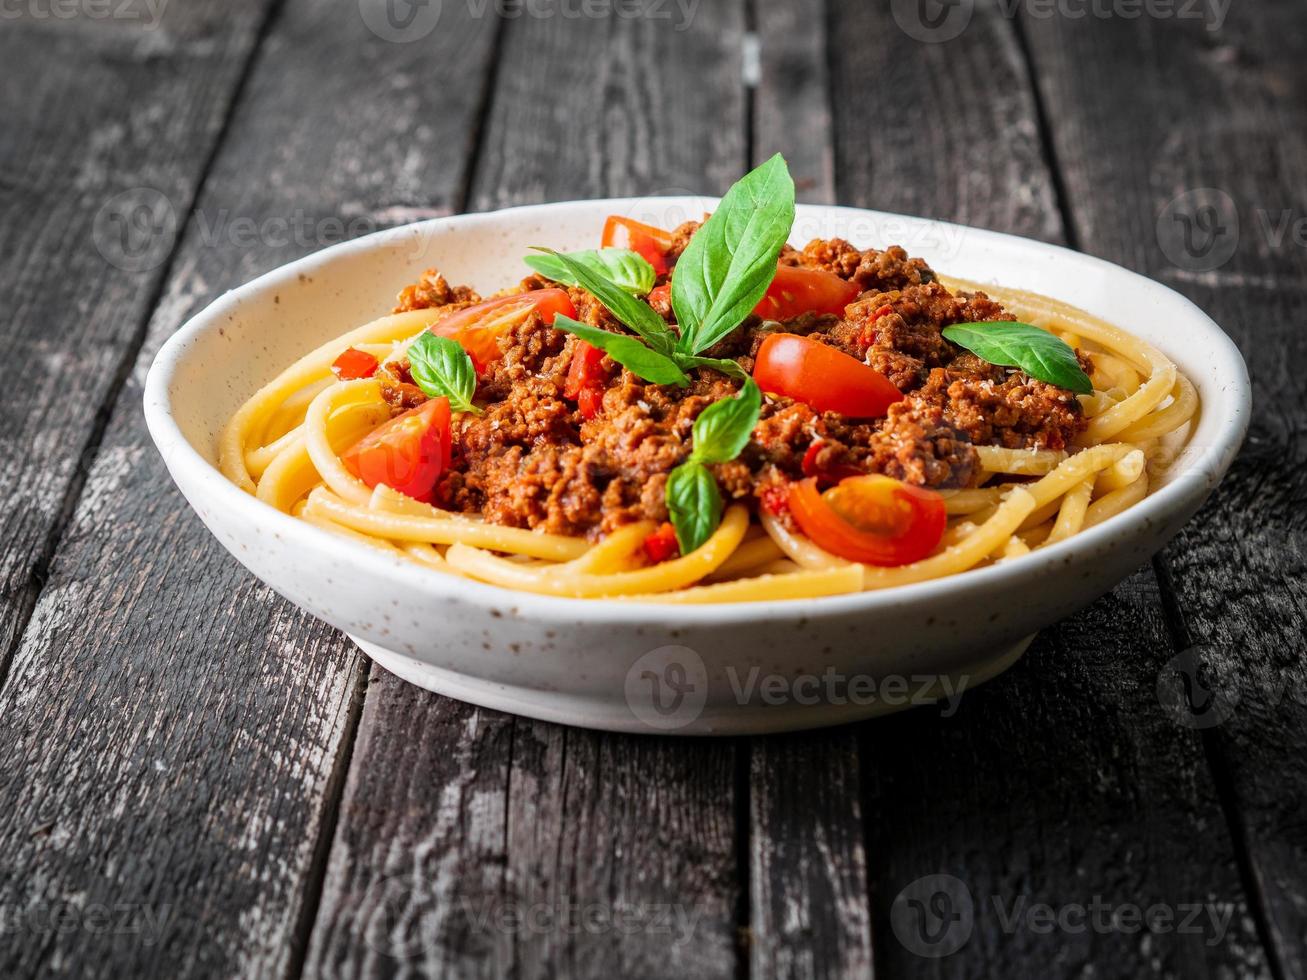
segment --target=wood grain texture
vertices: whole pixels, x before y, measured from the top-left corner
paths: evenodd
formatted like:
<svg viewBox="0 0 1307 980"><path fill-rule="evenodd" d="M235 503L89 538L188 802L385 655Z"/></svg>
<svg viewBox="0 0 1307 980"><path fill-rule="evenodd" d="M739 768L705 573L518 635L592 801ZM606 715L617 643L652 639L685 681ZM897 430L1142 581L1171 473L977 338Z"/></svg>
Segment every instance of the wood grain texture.
<svg viewBox="0 0 1307 980"><path fill-rule="evenodd" d="M1307 975L1307 830L1301 816L1307 792L1307 764L1299 748L1307 722L1307 676L1302 657L1307 614L1304 448L1300 434L1307 416L1307 397L1298 368L1307 352L1301 325L1307 309L1307 240L1300 231L1306 210L1307 45L1297 4L1232 6L1227 20L1145 20L1134 27L1107 20L1090 29L1059 21L1027 24L1066 177L1068 201L1083 248L1172 283L1210 313L1241 346L1253 380L1254 414L1246 448L1208 506L1164 553L1161 568L1174 589L1173 625L1179 646L1192 645L1192 657L1169 667L1167 674L1191 687L1195 723L1205 735L1249 864L1249 879L1262 911L1278 977ZM1147 63L1155 84L1128 87L1120 81L1132 64ZM1107 190L1118 204L1109 210L1095 205Z"/></svg>
<svg viewBox="0 0 1307 980"><path fill-rule="evenodd" d="M731 977L737 969L737 915L742 889L737 858L736 743L598 734L501 716L408 688L376 667L330 856L305 970L306 976L552 976ZM505 22L500 66L469 195L475 208L490 208L550 199L723 190L747 161L744 90L739 73L743 4L703 4L684 32L672 21L622 17L518 17ZM378 952L376 895L400 910L393 934L411 939Z"/></svg>
<svg viewBox="0 0 1307 980"><path fill-rule="evenodd" d="M85 478L82 457L99 437L102 407L121 383L121 370L136 348L166 261L226 115L268 4L262 0L237 3L203 2L164 7L161 20L146 16L145 5L130 5L140 19L106 21L74 8L71 16L53 16L41 5L16 5L6 10L0 46L7 82L0 90L0 205L0 291L5 297L0 322L8 359L25 367L9 377L0 407L0 447L6 460L0 477L0 680L35 601L70 494L75 494ZM76 70L49 70L52 65L76 66Z"/></svg>
<svg viewBox="0 0 1307 980"><path fill-rule="evenodd" d="M834 167L834 142L828 45L826 0L754 0L755 29L758 46L758 74L753 103L754 162L761 162L777 152L783 152L796 185L796 196L800 202L835 204Z"/></svg>
<svg viewBox="0 0 1307 980"><path fill-rule="evenodd" d="M836 184L839 203L941 219L1058 242L1063 238L1050 172L1045 162L1027 67L1008 23L991 0L976 3L967 28L956 38L939 44L917 41L900 27L892 12L911 11L914 4L832 3L829 29L832 93L836 142ZM947 257L949 242L900 243L923 254L933 246L942 261Z"/></svg>
<svg viewBox="0 0 1307 980"><path fill-rule="evenodd" d="M750 747L748 819L750 976L758 980L768 977L866 977L872 966L872 939L862 811L858 730L845 727L830 731L752 739ZM821 0L798 3L762 0L754 6L760 53L759 83L753 98L754 161L759 162L778 151L786 154L800 200L834 204L833 137L826 27L826 4Z"/></svg>
<svg viewBox="0 0 1307 980"><path fill-rule="evenodd" d="M466 133L475 122L476 92L454 98L441 90L487 74L493 38L483 22L443 17L445 55L434 64L428 50L384 42L367 29L357 10L293 1L272 24L180 246L142 355L112 410L103 441L0 700L0 746L7 761L0 791L0 847L7 871L0 879L0 908L22 919L20 942L0 944L0 975L280 977L297 971L349 743L361 705L362 659L338 633L301 613L257 583L216 545L177 494L148 438L140 411L141 381L152 350L190 314L228 287L322 245L355 215L380 224L397 209L448 209L466 175ZM68 904L73 928L50 928L44 914ZM137 915L122 928L100 916L121 906Z"/></svg>
<svg viewBox="0 0 1307 980"><path fill-rule="evenodd" d="M1040 636L1020 666L963 699L955 717L924 709L863 727L861 750L877 966L890 976L1057 976L1091 972L1117 976L1261 975L1267 967L1199 737L1170 721L1155 693L1158 672L1172 655L1153 575L1146 570L1107 598ZM910 37L883 7L845 3L835 8L830 35L864 42L833 47L832 74L836 128L836 181L842 203L937 216L1055 241L1065 237L1020 37L994 4L977 4L967 29L944 43L922 43ZM1091 904L1096 898L1111 905L1215 903L1232 914L1229 927L1203 936L1163 931L1032 931L1024 918L1007 928L998 912L1045 903L1056 909ZM941 946L922 947L917 930L935 906L907 907L911 882L932 874L952 874L974 901L973 931L958 951L936 958ZM951 243L945 239L904 244L947 269ZM1088 221L1113 208L1112 195L1096 194Z"/></svg>
<svg viewBox="0 0 1307 980"><path fill-rule="evenodd" d="M1022 662L1001 678L961 696L955 716L936 709L914 711L868 727L863 745L878 964L889 976L1157 976L1177 978L1269 975L1200 742L1158 704L1157 673L1171 656L1155 578L1145 569L1079 615L1043 632ZM934 910L907 907L913 881L935 874L950 875L970 900L970 916L953 924L964 944L958 951L936 959L943 925ZM1148 909L1157 909L1147 928L1137 924ZM967 915L955 894L954 914Z"/></svg>
<svg viewBox="0 0 1307 980"><path fill-rule="evenodd" d="M738 177L747 158L741 56L745 23L742 0L697 4L685 20L672 3L624 5L647 16L617 15L623 5L593 4L605 16L524 16L509 21L481 164L473 189L472 206L477 209L589 197L723 193ZM566 7L543 4L545 10Z"/></svg>

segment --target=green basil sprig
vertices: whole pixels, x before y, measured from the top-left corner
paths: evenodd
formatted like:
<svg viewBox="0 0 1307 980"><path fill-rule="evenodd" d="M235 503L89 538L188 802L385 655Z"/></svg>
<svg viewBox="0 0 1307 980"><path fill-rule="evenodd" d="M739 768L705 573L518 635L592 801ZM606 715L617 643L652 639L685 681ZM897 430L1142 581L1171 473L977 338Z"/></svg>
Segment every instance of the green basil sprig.
<svg viewBox="0 0 1307 980"><path fill-rule="evenodd" d="M1051 333L1030 324L1006 321L956 324L945 328L941 333L946 339L970 351L991 364L1019 368L1032 378L1082 394L1093 393L1092 381L1082 369L1073 348Z"/></svg>
<svg viewBox="0 0 1307 980"><path fill-rule="evenodd" d="M745 447L759 418L761 406L761 389L750 377L736 396L718 401L706 407L698 416L692 426L693 445L691 458L710 463L724 463L735 459Z"/></svg>
<svg viewBox="0 0 1307 980"><path fill-rule="evenodd" d="M677 352L692 355L711 347L735 329L756 306L775 277L779 253L787 241L795 216L795 187L784 158L778 153L732 186L713 213L695 233L678 261L672 281L672 304L680 331Z"/></svg>
<svg viewBox="0 0 1307 980"><path fill-rule="evenodd" d="M654 286L657 277L653 266L639 253L626 249L608 247L598 250L590 250L565 253L567 258L633 295L645 296ZM524 260L529 267L549 279L570 286L582 286L581 282L570 270L559 254L528 255Z"/></svg>
<svg viewBox="0 0 1307 980"><path fill-rule="evenodd" d="M552 279L581 286L594 295L617 319L637 334L660 359L635 354L627 345L622 345L626 361L614 355L609 339L603 349L645 380L655 383L688 384L687 369L706 366L743 381L745 373L734 360L699 356L737 327L756 306L775 276L777 259L792 226L795 210L794 185L783 157L778 154L737 182L726 194L716 210L694 234L677 264L672 283L672 301L680 332L679 338L650 306L633 295L632 278L644 287L646 260L632 252L637 262L604 255L625 250L603 249L596 252L559 253L545 248L525 261L533 268ZM573 333L576 321L558 317L553 326ZM642 367L652 366L658 377L643 372ZM679 378L670 370L668 362L679 372ZM658 380L675 376L675 381Z"/></svg>
<svg viewBox="0 0 1307 980"><path fill-rule="evenodd" d="M665 499L682 554L687 554L703 545L719 526L723 510L723 501L715 480L706 464L727 462L735 459L747 444L759 417L761 406L761 391L752 378L747 378L743 388L734 397L713 403L701 412L692 426L692 451L689 459L672 470L667 481Z"/></svg>
<svg viewBox="0 0 1307 980"><path fill-rule="evenodd" d="M674 359L647 346L634 336L610 332L575 320L559 313L553 323L554 328L573 334L587 343L606 352L610 357L640 377L655 384L667 384L688 385L690 380Z"/></svg>
<svg viewBox="0 0 1307 980"><path fill-rule="evenodd" d="M407 349L410 365L410 372L415 384L429 397L448 397L452 411L480 413L481 409L471 403L477 381L475 368L470 357L460 344L453 339L424 332Z"/></svg>
<svg viewBox="0 0 1307 980"><path fill-rule="evenodd" d="M724 506L718 486L712 474L702 462L690 460L670 471L666 486L666 502L682 555L688 554L708 540L720 524Z"/></svg>
<svg viewBox="0 0 1307 980"><path fill-rule="evenodd" d="M676 338L662 317L646 303L627 292L598 270L566 254L542 248L542 252L559 262L567 272L585 289L597 298L615 317L638 335L656 352L670 357L675 347ZM553 325L560 329L568 329L566 325L560 326L558 317Z"/></svg>

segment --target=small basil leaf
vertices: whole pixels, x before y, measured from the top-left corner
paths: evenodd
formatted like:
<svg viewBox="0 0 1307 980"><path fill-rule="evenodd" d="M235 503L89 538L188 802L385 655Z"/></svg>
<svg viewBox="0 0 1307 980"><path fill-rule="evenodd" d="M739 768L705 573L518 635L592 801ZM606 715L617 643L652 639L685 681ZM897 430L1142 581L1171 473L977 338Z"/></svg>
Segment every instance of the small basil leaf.
<svg viewBox="0 0 1307 980"><path fill-rule="evenodd" d="M736 458L748 442L759 417L761 402L761 392L755 381L750 377L739 393L733 397L716 402L704 409L696 419L692 428L693 445L691 459L707 463L724 463Z"/></svg>
<svg viewBox="0 0 1307 980"><path fill-rule="evenodd" d="M568 258L585 266L597 275L605 277L624 291L636 296L645 296L653 287L656 280L656 273L653 267L644 257L629 249L605 248L599 250L590 250L567 253ZM564 262L556 255L541 254L527 256L523 259L529 267L549 279L569 286L582 286L581 282L571 274Z"/></svg>
<svg viewBox="0 0 1307 980"><path fill-rule="evenodd" d="M469 355L457 341L425 332L407 347L411 375L415 384L430 397L447 397L454 411L480 413L480 409L473 405L471 400L476 388L477 381L475 368Z"/></svg>
<svg viewBox="0 0 1307 980"><path fill-rule="evenodd" d="M620 321L642 338L655 350L669 356L675 346L675 337L661 316L646 303L625 291L606 276L565 254L540 247L541 252L558 260L564 268L581 286L592 294Z"/></svg>
<svg viewBox="0 0 1307 980"><path fill-rule="evenodd" d="M703 367L713 369L741 381L749 377L744 370L736 361L726 358L712 358L695 355L673 354L675 361L684 369Z"/></svg>
<svg viewBox="0 0 1307 980"><path fill-rule="evenodd" d="M957 324L945 328L942 333L945 338L995 365L1020 368L1032 378L1082 394L1090 394L1093 389L1092 382L1082 369L1072 348L1053 334L1030 324L1005 321Z"/></svg>
<svg viewBox="0 0 1307 980"><path fill-rule="evenodd" d="M677 263L672 281L672 302L681 336L677 349L686 354L696 354L712 346L736 328L756 306L775 276L778 256L789 235L795 216L795 187L783 157L777 154L732 186L714 212L695 233Z"/></svg>
<svg viewBox="0 0 1307 980"><path fill-rule="evenodd" d="M634 337L603 330L559 314L554 320L553 327L571 333L595 347L602 349L613 359L643 379L655 384L667 384L688 385L690 380L672 358L653 350Z"/></svg>
<svg viewBox="0 0 1307 980"><path fill-rule="evenodd" d="M723 502L716 481L708 468L698 461L690 460L672 470L667 481L665 498L682 555L687 555L701 546L710 538L720 524L723 510Z"/></svg>

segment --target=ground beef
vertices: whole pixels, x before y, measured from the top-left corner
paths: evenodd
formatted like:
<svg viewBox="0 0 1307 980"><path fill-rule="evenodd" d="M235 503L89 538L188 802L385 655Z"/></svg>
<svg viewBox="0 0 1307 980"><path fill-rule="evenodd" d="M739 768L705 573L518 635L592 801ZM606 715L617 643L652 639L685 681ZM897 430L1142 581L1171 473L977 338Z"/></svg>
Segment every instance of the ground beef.
<svg viewBox="0 0 1307 980"><path fill-rule="evenodd" d="M399 295L393 312L401 312L445 306L456 304L463 306L478 302L480 298L476 291L466 286L451 287L443 276L436 269L430 269L423 273L418 282L404 288Z"/></svg>
<svg viewBox="0 0 1307 980"><path fill-rule="evenodd" d="M674 264L684 251L693 235L703 222L691 220L683 223L673 232L671 244L666 254L668 261Z"/></svg>
<svg viewBox="0 0 1307 980"><path fill-rule="evenodd" d="M951 294L926 264L897 247L863 251L837 238L782 252L783 263L824 269L858 284L862 291L842 317L807 315L779 325L752 317L705 354L735 359L747 372L766 333L779 330L810 336L871 364L906 395L880 420L851 420L784 398L766 398L751 441L736 460L712 466L724 498L764 506L791 482L816 473L836 477L851 472L881 473L919 485L950 488L972 485L979 474L975 445L1063 449L1086 425L1075 394L981 360L945 340L940 331L951 323L1012 319L985 294ZM563 391L578 340L530 316L498 341L502 355L479 380L475 401L484 411L457 417L453 464L436 489L441 505L481 514L494 523L595 537L634 520L666 520L665 489L668 473L689 456L692 423L707 405L736 393L739 384L713 370L695 369L689 388L649 384L606 357L601 365L606 384L599 413L587 421ZM399 309L464 306L478 298L466 287L452 287L433 269L401 294ZM381 374L383 394L397 410L419 404L423 398L400 360ZM578 319L607 331L627 331L585 290L569 289ZM699 223L687 222L672 235L671 262L681 255ZM515 292L555 285L534 274L523 280ZM671 323L670 303L654 298L655 309Z"/></svg>

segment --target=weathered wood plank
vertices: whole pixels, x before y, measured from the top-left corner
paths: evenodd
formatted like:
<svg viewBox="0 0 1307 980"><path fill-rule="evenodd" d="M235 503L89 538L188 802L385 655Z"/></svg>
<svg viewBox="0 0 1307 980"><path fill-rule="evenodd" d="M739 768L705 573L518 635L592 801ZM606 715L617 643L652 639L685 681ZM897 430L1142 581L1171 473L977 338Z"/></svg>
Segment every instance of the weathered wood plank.
<svg viewBox="0 0 1307 980"><path fill-rule="evenodd" d="M142 3L119 10L133 19L96 17L87 6L56 17L39 5L16 5L6 10L0 46L7 81L0 89L0 252L1 333L9 359L24 366L7 380L7 396L0 403L0 446L7 461L0 477L0 621L0 680L35 601L69 497L83 481L81 456L97 439L104 420L97 414L121 383L121 370L136 348L162 270L221 128L268 4L262 0L234 4L207 2L162 7L159 20Z"/></svg>
<svg viewBox="0 0 1307 980"><path fill-rule="evenodd" d="M750 976L756 978L801 976L866 977L872 968L870 894L866 872L857 729L848 727L827 731L751 740L749 792ZM765 0L754 5L760 50L758 83L753 102L756 163L779 151L786 154L800 200L834 204L833 131L827 60L826 4L821 0L798 3Z"/></svg>
<svg viewBox="0 0 1307 980"><path fill-rule="evenodd" d="M1193 720L1208 741L1250 864L1248 871L1280 977L1307 973L1307 832L1300 814L1307 791L1307 763L1300 749L1307 722L1307 675L1301 654L1307 628L1306 527L1302 521L1307 454L1298 435L1307 419L1307 400L1296 368L1307 354L1300 325L1307 312L1307 253L1301 231L1307 210L1307 147L1302 136L1307 119L1307 39L1302 32L1302 9L1290 3L1231 7L1224 21L1203 4L1203 18L1145 19L1132 26L1113 19L1083 26L1058 20L1026 24L1066 175L1067 195L1083 248L1170 282L1205 308L1236 339L1248 363L1254 384L1254 416L1247 446L1211 503L1165 552L1161 565L1173 590L1173 625L1179 646L1193 644L1191 656L1168 669L1168 677L1188 676L1195 700ZM1155 81L1147 85L1126 85L1133 65L1150 64ZM1117 204L1109 210L1094 205L1106 191Z"/></svg>
<svg viewBox="0 0 1307 980"><path fill-rule="evenodd" d="M956 716L929 709L866 725L861 746L877 966L889 975L1046 976L1092 971L1109 975L1258 975L1266 968L1201 742L1193 733L1172 724L1155 694L1158 672L1172 655L1152 574L1145 570L1102 601L1042 635L1020 665L985 688L962 697ZM1055 241L1064 236L1028 73L1016 31L993 4L976 4L966 27L952 39L922 42L895 20L911 8L848 3L836 6L831 36L859 38L859 43L833 47L832 73L836 127L836 180L841 202L936 216ZM1217 935L1052 926L1051 932L1021 915L1007 926L1001 913L1046 902L1055 910L1090 906L1097 897L1112 907L1214 903L1232 919ZM934 912L962 912L960 888L974 902L972 928L956 953L928 940L956 937ZM951 874L955 893L936 898L928 875ZM1100 221L1115 197L1098 193L1089 220ZM920 244L947 269L947 242ZM1152 83L1135 66L1132 85ZM937 925L934 937L918 930Z"/></svg>
<svg viewBox="0 0 1307 980"><path fill-rule="evenodd" d="M798 200L812 203L835 203L834 176L834 146L830 70L826 55L829 39L826 29L828 12L826 0L754 0L758 49L756 89L754 100L753 129L756 161L760 162L776 152L784 153L795 181Z"/></svg>
<svg viewBox="0 0 1307 980"><path fill-rule="evenodd" d="M524 16L510 20L504 41L501 71L471 201L476 209L588 197L722 193L739 175L744 162L745 101L742 95L741 53L744 25L740 0L686 6L685 16L675 4L594 4L595 16L568 17L559 13L566 5L540 5L548 16ZM617 13L624 7L636 15Z"/></svg>
<svg viewBox="0 0 1307 980"><path fill-rule="evenodd" d="M992 1L952 5L963 11L975 9L964 32L944 43L924 42L907 33L897 18L914 28L911 17L931 13L931 4L857 4L832 1L831 83L836 139L836 185L839 202L1020 233L1041 240L1061 241L1063 234L1040 139L1028 73L1008 26Z"/></svg>
<svg viewBox="0 0 1307 980"><path fill-rule="evenodd" d="M742 896L736 857L735 744L602 735L497 715L406 688L376 669L332 850L306 971L311 976L455 975L728 977L736 973L737 908ZM743 4L702 4L684 32L672 21L614 15L600 17L524 16L505 23L502 64L470 193L477 209L568 197L723 190L746 163L744 96L739 70ZM403 933L423 939L381 956L366 938L375 927L370 896L379 890L401 897ZM424 733L424 744L394 734L404 730ZM445 764L444 759L473 760L468 767Z"/></svg>
<svg viewBox="0 0 1307 980"><path fill-rule="evenodd" d="M9 761L0 790L0 847L6 858L0 901L7 914L31 916L64 902L73 910L73 929L27 926L19 941L0 944L0 974L13 977L44 975L211 977L285 976L298 968L350 739L361 704L362 660L345 640L258 585L217 547L174 490L148 439L140 412L140 381L150 353L185 317L224 289L330 241L354 218L363 229L421 209L447 210L461 192L477 105L476 80L488 76L494 27L449 8L427 46L387 43L368 29L357 11L292 0L272 25L185 234L162 302L150 323L146 349L112 410L103 442L0 701L0 750ZM131 909L152 931L122 932L91 916L103 907ZM204 50L204 35L185 42Z"/></svg>
<svg viewBox="0 0 1307 980"><path fill-rule="evenodd" d="M1085 612L1042 633L1024 660L1002 678L961 697L956 715L944 719L936 708L916 711L868 728L864 748L868 785L869 848L874 878L878 965L889 975L1042 977L1087 975L1189 977L1267 975L1267 965L1239 881L1237 864L1198 740L1178 726L1157 700L1157 675L1172 655L1154 577L1145 569ZM950 895L953 905L930 905L936 890ZM941 885L923 877L941 874L954 879ZM1152 928L1138 923L1153 908Z"/></svg>

